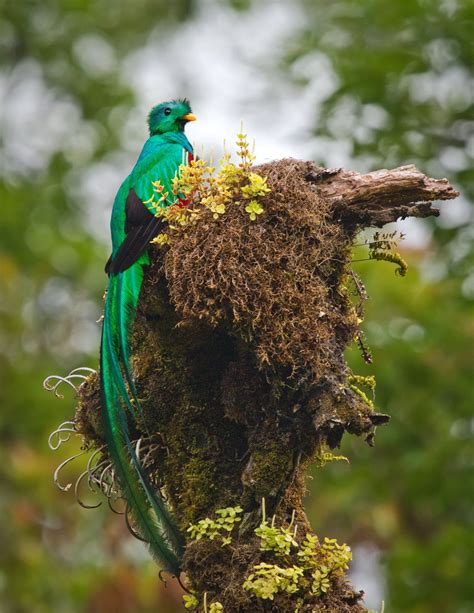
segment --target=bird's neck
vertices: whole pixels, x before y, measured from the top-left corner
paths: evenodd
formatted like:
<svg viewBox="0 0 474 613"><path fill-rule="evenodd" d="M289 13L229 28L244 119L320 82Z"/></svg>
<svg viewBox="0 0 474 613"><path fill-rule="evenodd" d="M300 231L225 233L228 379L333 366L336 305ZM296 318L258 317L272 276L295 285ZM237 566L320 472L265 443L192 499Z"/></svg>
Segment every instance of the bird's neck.
<svg viewBox="0 0 474 613"><path fill-rule="evenodd" d="M166 133L159 135L155 137L151 137L151 139L158 139L154 142L165 143L175 143L180 145L187 150L192 151L191 145L184 132L166 132Z"/></svg>

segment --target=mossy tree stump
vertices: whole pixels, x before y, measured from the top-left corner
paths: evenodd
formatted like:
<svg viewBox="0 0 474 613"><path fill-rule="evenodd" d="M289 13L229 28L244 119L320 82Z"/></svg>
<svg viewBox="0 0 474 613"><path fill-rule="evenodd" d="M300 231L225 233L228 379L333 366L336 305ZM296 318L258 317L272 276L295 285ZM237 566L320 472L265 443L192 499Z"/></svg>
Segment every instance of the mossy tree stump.
<svg viewBox="0 0 474 613"><path fill-rule="evenodd" d="M429 179L411 166L361 175L350 171L321 169L312 163L288 159L256 167L254 171L267 178L271 192L261 201L265 212L254 222L238 206L231 205L218 221L209 212L194 227L176 236L166 248L152 248L152 264L147 270L133 333L133 367L143 410L143 423L136 424L137 437L151 432L156 443L150 468L184 533L190 524L213 515L218 508L241 506L244 513L229 545L206 539L188 541L182 566L202 608L204 593L208 604L218 600L227 612L290 611L363 611L360 594L347 582L344 572L333 573L328 590L317 594L301 587L296 592L278 591L272 600L258 598L242 586L259 562L285 564L260 548L260 541L254 531L261 518L261 501L265 499L267 516L276 515L276 525L288 525L294 512L298 529L296 540L300 543L311 530L303 508L305 471L323 448L337 448L345 431L372 441L375 427L386 421L350 384L350 372L342 352L359 337L360 311L350 298L351 250L356 235L365 227L382 225L401 217L438 215L430 200L455 198L457 194L447 182ZM76 426L91 445L102 445L97 378L82 386ZM289 554L285 565L298 564L296 553Z"/></svg>

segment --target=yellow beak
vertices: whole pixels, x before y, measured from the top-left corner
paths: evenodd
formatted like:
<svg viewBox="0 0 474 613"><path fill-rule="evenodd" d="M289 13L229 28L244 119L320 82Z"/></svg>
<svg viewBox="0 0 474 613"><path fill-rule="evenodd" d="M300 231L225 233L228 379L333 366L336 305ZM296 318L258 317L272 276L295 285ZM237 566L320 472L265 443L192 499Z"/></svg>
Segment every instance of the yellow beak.
<svg viewBox="0 0 474 613"><path fill-rule="evenodd" d="M193 113L189 113L187 114L182 116L181 119L187 121L193 121L197 120L197 118Z"/></svg>

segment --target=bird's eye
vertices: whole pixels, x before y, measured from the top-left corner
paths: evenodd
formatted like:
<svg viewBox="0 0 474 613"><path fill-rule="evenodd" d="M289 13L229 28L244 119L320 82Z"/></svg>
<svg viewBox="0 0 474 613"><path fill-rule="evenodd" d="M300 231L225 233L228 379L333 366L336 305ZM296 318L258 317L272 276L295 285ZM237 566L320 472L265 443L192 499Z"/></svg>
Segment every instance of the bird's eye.
<svg viewBox="0 0 474 613"><path fill-rule="evenodd" d="M164 109L164 113L165 115L169 115L171 112L171 108L168 107Z"/></svg>

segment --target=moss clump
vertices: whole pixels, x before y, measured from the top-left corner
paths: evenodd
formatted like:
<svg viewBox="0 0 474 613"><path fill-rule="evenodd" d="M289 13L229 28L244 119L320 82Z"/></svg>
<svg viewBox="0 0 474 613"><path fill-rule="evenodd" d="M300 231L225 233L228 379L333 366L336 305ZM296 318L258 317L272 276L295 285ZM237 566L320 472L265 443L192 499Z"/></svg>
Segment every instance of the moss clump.
<svg viewBox="0 0 474 613"><path fill-rule="evenodd" d="M246 508L255 508L262 498L268 499L272 509L281 497L295 468L295 452L281 440L276 441L261 435L252 438L249 459L242 474L242 481L244 488L242 499Z"/></svg>
<svg viewBox="0 0 474 613"><path fill-rule="evenodd" d="M86 445L93 448L99 448L105 443L105 439L100 412L101 402L98 373L92 373L80 387L79 399L74 421L77 432L83 436Z"/></svg>
<svg viewBox="0 0 474 613"><path fill-rule="evenodd" d="M173 303L185 319L203 319L214 325L224 320L232 325L233 331L245 341L251 343L260 368L278 368L285 379L296 381L299 377L311 375L314 381L330 369L340 369L341 351L357 333L357 318L348 297L339 288L344 269L350 257L352 234L333 218L331 208L305 180L308 164L291 160L283 160L255 168L259 175L267 177L270 193L261 199L265 214L253 223L239 206L228 206L224 217L215 222L210 212L204 212L192 232L182 232L175 236L165 257L165 271Z"/></svg>
<svg viewBox="0 0 474 613"><path fill-rule="evenodd" d="M179 487L170 488L170 494L176 501L176 507L180 515L180 523L185 525L205 513L216 496L218 466L212 460L212 455L206 459L197 455L182 463L183 455L182 450L180 454L176 454L172 460L168 460L166 470L173 474L173 480Z"/></svg>

